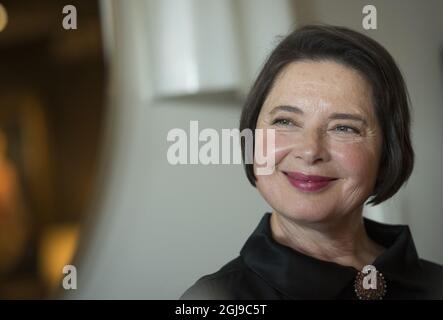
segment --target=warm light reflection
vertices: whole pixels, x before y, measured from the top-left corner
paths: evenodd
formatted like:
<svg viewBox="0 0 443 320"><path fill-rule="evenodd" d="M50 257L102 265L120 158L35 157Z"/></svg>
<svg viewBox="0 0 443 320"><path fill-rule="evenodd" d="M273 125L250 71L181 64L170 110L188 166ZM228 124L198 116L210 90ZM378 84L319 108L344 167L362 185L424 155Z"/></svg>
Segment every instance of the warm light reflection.
<svg viewBox="0 0 443 320"><path fill-rule="evenodd" d="M50 289L56 289L60 284L60 280L63 275L62 271L64 266L70 264L76 250L78 238L78 226L75 224L68 224L66 225L58 225L49 227L44 231L40 242L39 265L39 270L42 277L49 285Z"/></svg>
<svg viewBox="0 0 443 320"><path fill-rule="evenodd" d="M0 32L3 31L6 26L8 22L8 17L7 12L5 8L1 3L0 6Z"/></svg>

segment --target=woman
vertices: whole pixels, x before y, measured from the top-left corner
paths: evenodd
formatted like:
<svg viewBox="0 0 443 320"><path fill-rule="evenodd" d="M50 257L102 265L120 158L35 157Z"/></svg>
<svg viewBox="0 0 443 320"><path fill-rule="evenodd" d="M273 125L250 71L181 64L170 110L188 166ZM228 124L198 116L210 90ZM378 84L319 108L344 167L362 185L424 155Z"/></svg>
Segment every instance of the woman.
<svg viewBox="0 0 443 320"><path fill-rule="evenodd" d="M363 206L367 202L376 205L392 197L407 180L413 169L414 156L410 138L410 120L407 91L403 78L392 57L382 46L364 35L342 27L326 26L305 26L288 35L271 54L251 90L242 113L240 129L275 129L275 149L265 151L274 154L276 163L271 175L257 175L258 164L245 164L247 177L273 209L272 213L267 213L244 245L238 257L213 274L202 277L181 298L188 299L408 299L443 298L443 267L418 258L408 226L381 224L362 217Z"/></svg>

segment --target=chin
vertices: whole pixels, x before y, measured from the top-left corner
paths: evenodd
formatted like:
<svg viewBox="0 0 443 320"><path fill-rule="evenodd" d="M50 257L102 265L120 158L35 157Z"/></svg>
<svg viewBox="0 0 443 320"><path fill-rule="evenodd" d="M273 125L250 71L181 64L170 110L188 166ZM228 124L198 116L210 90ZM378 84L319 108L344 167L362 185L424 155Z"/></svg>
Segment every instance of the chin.
<svg viewBox="0 0 443 320"><path fill-rule="evenodd" d="M331 208L326 208L322 206L315 205L307 203L306 204L302 203L298 203L296 206L284 207L280 210L276 210L278 213L287 218L302 222L309 223L316 223L329 220L329 219L333 218L334 215Z"/></svg>

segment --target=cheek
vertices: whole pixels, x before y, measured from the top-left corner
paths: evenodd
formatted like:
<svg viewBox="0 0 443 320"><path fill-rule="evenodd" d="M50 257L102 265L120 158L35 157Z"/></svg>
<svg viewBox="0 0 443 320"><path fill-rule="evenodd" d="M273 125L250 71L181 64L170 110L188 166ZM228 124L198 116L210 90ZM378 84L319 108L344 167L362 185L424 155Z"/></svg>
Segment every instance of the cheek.
<svg viewBox="0 0 443 320"><path fill-rule="evenodd" d="M372 180L375 179L379 159L377 152L364 144L347 144L347 145L334 146L332 153L334 161L341 173L348 177L361 178Z"/></svg>
<svg viewBox="0 0 443 320"><path fill-rule="evenodd" d="M275 165L278 165L291 151L291 137L286 133L280 132L276 130L274 136L273 142L269 141L269 137L264 129L264 134L262 138L258 135L256 136L255 143L254 168L259 167L265 166L262 161L256 161L263 157L267 158L272 157ZM261 138L262 143L258 140Z"/></svg>
<svg viewBox="0 0 443 320"><path fill-rule="evenodd" d="M276 131L275 140L275 151L274 149L276 164L280 163L283 158L284 158L290 153L293 146L293 139L290 134Z"/></svg>

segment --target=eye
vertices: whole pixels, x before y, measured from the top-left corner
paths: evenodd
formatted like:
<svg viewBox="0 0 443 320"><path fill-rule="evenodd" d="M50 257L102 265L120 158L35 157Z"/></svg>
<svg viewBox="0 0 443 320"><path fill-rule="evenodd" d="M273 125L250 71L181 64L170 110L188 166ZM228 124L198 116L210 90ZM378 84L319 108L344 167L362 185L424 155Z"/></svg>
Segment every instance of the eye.
<svg viewBox="0 0 443 320"><path fill-rule="evenodd" d="M294 124L293 123L291 120L283 118L278 118L280 119L276 119L271 123L274 125L286 126L290 126Z"/></svg>
<svg viewBox="0 0 443 320"><path fill-rule="evenodd" d="M345 125L336 125L332 130L342 133L360 134L360 131L357 129L353 127Z"/></svg>

